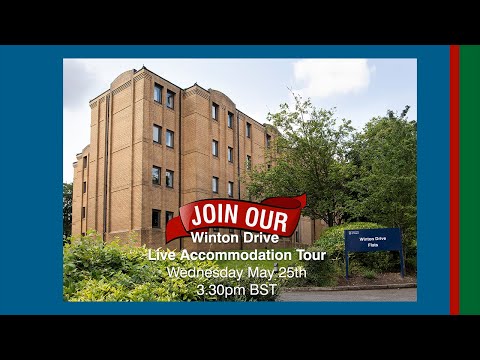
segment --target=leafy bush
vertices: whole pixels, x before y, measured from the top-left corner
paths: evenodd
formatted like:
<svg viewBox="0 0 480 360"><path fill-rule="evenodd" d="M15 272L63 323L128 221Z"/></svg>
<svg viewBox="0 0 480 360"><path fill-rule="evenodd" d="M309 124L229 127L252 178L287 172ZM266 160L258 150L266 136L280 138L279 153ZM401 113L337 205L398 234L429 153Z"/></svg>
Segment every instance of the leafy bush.
<svg viewBox="0 0 480 360"><path fill-rule="evenodd" d="M365 271L364 269L363 276L367 279L374 279L378 276L377 275L375 271L370 269L366 269Z"/></svg>
<svg viewBox="0 0 480 360"><path fill-rule="evenodd" d="M407 273L415 273L416 275L417 267L417 242L418 241L414 240L413 241L407 242L404 247L404 251L405 251L404 255L405 261L405 269Z"/></svg>
<svg viewBox="0 0 480 360"><path fill-rule="evenodd" d="M63 247L64 260L63 267L63 284L64 300L69 301L198 301L234 300L215 295L211 295L207 292L200 296L197 290L198 284L206 287L223 281L219 279L199 277L169 277L166 267L180 267L188 270L193 268L202 269L219 269L213 261L183 260L177 255L175 260L168 260L152 261L148 260L146 248L120 244L116 240L105 245L99 235L95 233L90 233L86 236L74 239ZM275 297L252 296L248 293L243 297L233 297L238 301L247 301L270 300ZM248 283L248 278L242 282ZM249 281L256 282L256 278Z"/></svg>
<svg viewBox="0 0 480 360"><path fill-rule="evenodd" d="M286 287L320 286L333 286L337 285L339 275L341 271L336 262L329 258L327 253L327 257L323 260L301 260L302 265L297 267L297 268L306 270L306 277L296 277L285 279L282 285ZM317 246L312 246L314 247L307 248L306 251L313 252L320 252L324 250Z"/></svg>
<svg viewBox="0 0 480 360"><path fill-rule="evenodd" d="M361 229L371 229L380 228L384 227L376 223L360 222L356 222L333 227L326 229L315 243L319 248L326 252L330 258L344 268L345 264L344 241L344 230ZM353 266L358 265L367 269L386 272L391 271L398 272L400 268L400 259L399 252L379 251L377 252L359 252L349 253L349 259ZM413 251L409 251L409 257L412 257Z"/></svg>
<svg viewBox="0 0 480 360"><path fill-rule="evenodd" d="M306 276L307 283L316 286L332 286L336 285L339 272L338 266L334 262L329 256L327 251L326 257L323 261L315 260L303 260L304 266L307 273L307 278ZM316 252L326 251L318 246L316 247L314 246L307 249L307 251Z"/></svg>

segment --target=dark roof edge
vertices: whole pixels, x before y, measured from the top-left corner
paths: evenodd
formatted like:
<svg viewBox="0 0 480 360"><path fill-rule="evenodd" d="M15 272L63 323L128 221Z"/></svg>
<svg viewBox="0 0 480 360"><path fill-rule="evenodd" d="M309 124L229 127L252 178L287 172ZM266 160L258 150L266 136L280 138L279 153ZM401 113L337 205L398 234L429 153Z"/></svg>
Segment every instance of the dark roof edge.
<svg viewBox="0 0 480 360"><path fill-rule="evenodd" d="M142 70L145 70L156 76L157 76L164 81L180 89L180 90L184 90L183 88L166 79L152 71L144 66L139 70L134 69L130 69L133 70L135 74ZM93 99L89 100L89 103L97 99L112 89L109 88L95 97Z"/></svg>
<svg viewBox="0 0 480 360"><path fill-rule="evenodd" d="M195 86L197 86L204 90L205 91L209 93L210 93L210 91L206 89L197 83L194 84L184 89L185 91Z"/></svg>
<svg viewBox="0 0 480 360"><path fill-rule="evenodd" d="M183 88L166 79L152 71L144 66L141 69L136 71L133 69L131 69L135 71L134 74L142 70L145 70L151 73L156 76L157 76L164 81L173 85L181 90L185 91L195 86L197 86L209 93L211 92L197 83L194 84L186 88ZM238 111L244 115L251 119L261 126L265 128L265 123L263 124L253 118L237 108L237 112ZM111 90L109 89L102 93L91 100L89 101L91 102L107 92Z"/></svg>
<svg viewBox="0 0 480 360"><path fill-rule="evenodd" d="M263 127L264 127L266 126L264 125L268 123L263 123L264 124L261 123L257 120L253 118L244 112L240 110L237 107L237 111L241 113L257 123L258 124ZM272 124L267 124L270 125Z"/></svg>
<svg viewBox="0 0 480 360"><path fill-rule="evenodd" d="M93 99L89 100L89 104L94 101L96 100L106 93L110 91L110 89L108 89L106 90L95 97Z"/></svg>
<svg viewBox="0 0 480 360"><path fill-rule="evenodd" d="M156 76L157 76L161 79L167 82L180 89L181 90L186 90L181 87L166 79L152 71L144 66L139 70L135 72L138 72L143 69L144 69Z"/></svg>

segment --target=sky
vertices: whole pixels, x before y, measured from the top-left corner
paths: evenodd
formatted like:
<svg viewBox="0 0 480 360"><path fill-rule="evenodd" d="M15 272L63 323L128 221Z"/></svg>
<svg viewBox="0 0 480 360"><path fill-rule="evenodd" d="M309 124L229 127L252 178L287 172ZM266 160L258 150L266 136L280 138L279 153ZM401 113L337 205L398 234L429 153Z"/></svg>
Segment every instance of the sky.
<svg viewBox="0 0 480 360"><path fill-rule="evenodd" d="M411 106L407 118L417 120L417 68L416 59L64 59L63 66L63 182L73 182L73 170L72 163L77 160L75 156L90 142L90 114L89 101L108 89L112 81L122 72L133 69L139 69L143 66L180 87L186 88L196 83L207 89L211 88L223 92L236 104L237 108L261 123L265 123L268 112L277 112L281 103L293 103L291 91L311 100L316 107L327 109L336 108L335 117L349 119L358 131L373 117L385 115L388 109L401 112L407 104Z"/></svg>

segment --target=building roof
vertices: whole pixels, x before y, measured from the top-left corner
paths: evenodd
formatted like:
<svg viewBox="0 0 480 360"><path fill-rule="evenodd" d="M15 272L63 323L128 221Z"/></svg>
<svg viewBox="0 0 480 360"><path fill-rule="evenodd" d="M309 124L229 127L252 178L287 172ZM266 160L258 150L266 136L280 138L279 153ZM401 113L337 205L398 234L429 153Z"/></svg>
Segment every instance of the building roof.
<svg viewBox="0 0 480 360"><path fill-rule="evenodd" d="M133 71L133 75L143 70L147 71L163 80L164 81L169 83L181 90L185 91L191 88L196 86L209 93L211 93L211 90L217 91L221 93L226 96L229 100L233 102L227 95L220 91L212 89L207 89L195 82L194 84L186 88L183 88L164 78L147 68L143 65L141 69L139 70L134 69L125 71L116 78L111 84L112 84L120 77L124 74ZM239 112L253 121L255 121L259 126L266 127L266 125L274 126L266 123L261 123L237 108L238 113ZM99 95L94 98L90 100L90 103L94 101L112 89L107 89Z"/></svg>

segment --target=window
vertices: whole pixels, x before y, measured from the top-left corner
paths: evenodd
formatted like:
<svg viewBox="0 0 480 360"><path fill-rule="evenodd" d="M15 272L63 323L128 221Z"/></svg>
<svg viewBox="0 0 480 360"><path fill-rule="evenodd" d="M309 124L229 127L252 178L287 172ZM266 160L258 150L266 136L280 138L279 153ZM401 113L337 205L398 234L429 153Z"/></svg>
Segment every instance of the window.
<svg viewBox="0 0 480 360"><path fill-rule="evenodd" d="M161 144L161 129L163 129L159 126L154 124L153 127L153 142Z"/></svg>
<svg viewBox="0 0 480 360"><path fill-rule="evenodd" d="M83 183L83 193L86 193L87 188L87 184L85 180Z"/></svg>
<svg viewBox="0 0 480 360"><path fill-rule="evenodd" d="M211 231L215 232L219 232L219 228L217 227L215 227L211 229L213 230Z"/></svg>
<svg viewBox="0 0 480 360"><path fill-rule="evenodd" d="M170 170L166 170L166 186L170 188L173 188L174 178L174 172Z"/></svg>
<svg viewBox="0 0 480 360"><path fill-rule="evenodd" d="M160 228L160 219L161 211L159 210L153 209L152 212L152 228Z"/></svg>
<svg viewBox="0 0 480 360"><path fill-rule="evenodd" d="M267 134L266 137L266 142L267 148L270 148L271 138L271 136Z"/></svg>
<svg viewBox="0 0 480 360"><path fill-rule="evenodd" d="M166 133L166 146L172 148L174 147L174 132L170 130L167 130Z"/></svg>
<svg viewBox="0 0 480 360"><path fill-rule="evenodd" d="M82 208L81 215L83 220L86 216L86 209L87 208L83 207Z"/></svg>
<svg viewBox="0 0 480 360"><path fill-rule="evenodd" d="M169 211L166 211L166 221L165 226L172 218L173 220L174 213Z"/></svg>
<svg viewBox="0 0 480 360"><path fill-rule="evenodd" d="M247 122L246 125L246 135L249 139L251 136L251 124Z"/></svg>
<svg viewBox="0 0 480 360"><path fill-rule="evenodd" d="M174 99L175 93L169 90L167 90L167 92L166 103L168 108L173 109L174 107Z"/></svg>
<svg viewBox="0 0 480 360"><path fill-rule="evenodd" d="M213 156L219 157L218 156L218 141L214 140L212 142L212 152Z"/></svg>
<svg viewBox="0 0 480 360"><path fill-rule="evenodd" d="M227 155L228 161L233 163L233 148L229 147L228 146Z"/></svg>
<svg viewBox="0 0 480 360"><path fill-rule="evenodd" d="M229 197L233 197L233 184L234 186L233 182L228 182L228 195Z"/></svg>
<svg viewBox="0 0 480 360"><path fill-rule="evenodd" d="M219 181L218 177L213 177L212 180L212 190L214 193L218 193L218 181Z"/></svg>
<svg viewBox="0 0 480 360"><path fill-rule="evenodd" d="M228 128L233 128L233 115L234 117L233 113L228 112L228 116L227 123Z"/></svg>
<svg viewBox="0 0 480 360"><path fill-rule="evenodd" d="M235 233L235 229L231 228L229 228L229 232L230 234L234 234Z"/></svg>
<svg viewBox="0 0 480 360"><path fill-rule="evenodd" d="M212 104L212 117L213 119L218 120L218 114L219 106L217 104L213 103Z"/></svg>
<svg viewBox="0 0 480 360"><path fill-rule="evenodd" d="M249 155L247 155L246 166L247 170L250 170L251 168L251 156Z"/></svg>
<svg viewBox="0 0 480 360"><path fill-rule="evenodd" d="M300 238L299 231L298 228L295 232L295 242L299 243L300 242Z"/></svg>
<svg viewBox="0 0 480 360"><path fill-rule="evenodd" d="M87 168L87 162L88 164L87 157L88 156L84 156L83 159L83 168Z"/></svg>
<svg viewBox="0 0 480 360"><path fill-rule="evenodd" d="M160 185L161 184L160 177L161 172L161 168L156 166L153 166L152 169L152 184Z"/></svg>
<svg viewBox="0 0 480 360"><path fill-rule="evenodd" d="M162 103L162 93L163 87L160 85L156 83L155 82L154 91L154 101L159 102L157 103Z"/></svg>

